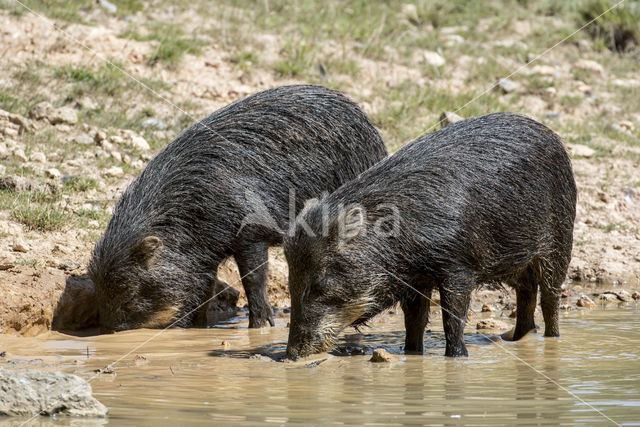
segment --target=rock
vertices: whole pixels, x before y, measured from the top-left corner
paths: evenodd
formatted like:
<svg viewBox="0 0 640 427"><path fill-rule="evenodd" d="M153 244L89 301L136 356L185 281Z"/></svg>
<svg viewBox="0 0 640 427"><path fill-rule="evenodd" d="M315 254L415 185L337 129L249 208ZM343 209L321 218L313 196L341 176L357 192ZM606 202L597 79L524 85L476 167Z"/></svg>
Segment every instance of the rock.
<svg viewBox="0 0 640 427"><path fill-rule="evenodd" d="M85 133L84 133L77 135L73 138L73 142L78 144L87 145L93 145L94 143L94 138L93 138L89 135Z"/></svg>
<svg viewBox="0 0 640 427"><path fill-rule="evenodd" d="M636 129L635 128L634 124L631 121L625 120L618 122L618 126L623 129L631 132Z"/></svg>
<svg viewBox="0 0 640 427"><path fill-rule="evenodd" d="M141 126L145 128L148 127L154 127L158 129L162 130L166 128L166 124L165 123L161 118L154 117L144 120L141 124Z"/></svg>
<svg viewBox="0 0 640 427"><path fill-rule="evenodd" d="M622 289L622 290L607 291L602 295L607 295L609 294L613 295L619 300L624 302L628 302L632 300L632 295L627 291Z"/></svg>
<svg viewBox="0 0 640 427"><path fill-rule="evenodd" d="M444 127L452 123L458 122L464 120L464 118L453 112L450 112L446 111L441 114L440 119L440 123L442 127Z"/></svg>
<svg viewBox="0 0 640 427"><path fill-rule="evenodd" d="M505 78L502 78L498 80L497 86L505 93L510 93L515 91L519 88L519 84L509 79Z"/></svg>
<svg viewBox="0 0 640 427"><path fill-rule="evenodd" d="M132 167L136 169L140 169L144 167L144 162L141 160L136 160L132 162Z"/></svg>
<svg viewBox="0 0 640 427"><path fill-rule="evenodd" d="M114 150L110 152L111 157L112 157L116 160L120 162L122 161L122 157L121 153L115 150Z"/></svg>
<svg viewBox="0 0 640 427"><path fill-rule="evenodd" d="M98 304L97 304L95 287L92 281L85 275L70 275L66 281L65 287L54 309L52 321L52 328L55 330L66 330L73 331L98 326ZM65 267L62 262L58 267Z"/></svg>
<svg viewBox="0 0 640 427"><path fill-rule="evenodd" d="M116 144L122 144L124 141L125 140L121 137L117 135L114 135L110 137L111 141Z"/></svg>
<svg viewBox="0 0 640 427"><path fill-rule="evenodd" d="M380 348L374 350L371 359L370 357L370 362L377 363L387 363L395 361L395 357L389 353L384 349Z"/></svg>
<svg viewBox="0 0 640 427"><path fill-rule="evenodd" d="M594 61L585 59L581 59L574 63L574 68L593 72L601 74L604 74L604 68L598 63Z"/></svg>
<svg viewBox="0 0 640 427"><path fill-rule="evenodd" d="M575 144L567 143L566 145L569 152L573 157L577 157L592 158L596 151L587 146L579 144Z"/></svg>
<svg viewBox="0 0 640 427"><path fill-rule="evenodd" d="M416 5L407 3L402 5L401 13L402 17L411 23L416 24L420 22Z"/></svg>
<svg viewBox="0 0 640 427"><path fill-rule="evenodd" d="M595 308L596 304L592 299L585 295L581 295L578 299L576 303L577 307L590 308Z"/></svg>
<svg viewBox="0 0 640 427"><path fill-rule="evenodd" d="M553 111L545 113L545 117L546 119L553 120L561 118L561 114L557 112Z"/></svg>
<svg viewBox="0 0 640 427"><path fill-rule="evenodd" d="M491 312L495 311L491 306L487 304L483 304L482 309L481 307L481 312Z"/></svg>
<svg viewBox="0 0 640 427"><path fill-rule="evenodd" d="M77 113L72 107L65 107L55 108L47 101L36 104L30 111L29 116L38 120L47 119L52 125L61 124L76 124L78 121Z"/></svg>
<svg viewBox="0 0 640 427"><path fill-rule="evenodd" d="M274 362L274 360L267 356L260 354L254 354L249 357L250 360L256 360L266 362Z"/></svg>
<svg viewBox="0 0 640 427"><path fill-rule="evenodd" d="M25 131L34 130L34 127L30 120L18 114L13 113L0 109L0 127L5 127L6 129L6 125L11 124L17 126L17 129L12 126L11 129L16 129L17 133L21 133ZM3 121L5 125L3 126Z"/></svg>
<svg viewBox="0 0 640 427"><path fill-rule="evenodd" d="M107 140L107 135L105 131L101 130L97 130L94 135L94 142L98 144L102 145L103 142Z"/></svg>
<svg viewBox="0 0 640 427"><path fill-rule="evenodd" d="M93 220L89 220L88 223L87 223L89 227L94 228L99 228L100 226L100 224L98 220L92 219Z"/></svg>
<svg viewBox="0 0 640 427"><path fill-rule="evenodd" d="M79 416L104 417L108 412L107 408L93 397L90 385L83 379L77 376L60 372L47 372L30 369L8 370L0 368L0 392L0 415L16 416L47 415L62 414L72 416Z"/></svg>
<svg viewBox="0 0 640 427"><path fill-rule="evenodd" d="M45 163L46 161L46 157L44 153L40 152L35 152L31 154L30 159L32 161L38 163Z"/></svg>
<svg viewBox="0 0 640 427"><path fill-rule="evenodd" d="M559 307L560 310L567 311L573 310L573 307L569 304L564 303L566 304L561 304Z"/></svg>
<svg viewBox="0 0 640 427"><path fill-rule="evenodd" d="M476 329L481 330L508 330L512 327L510 325L502 321L495 319L489 318L491 319L484 319L479 321L476 326Z"/></svg>
<svg viewBox="0 0 640 427"><path fill-rule="evenodd" d="M13 243L11 249L15 252L27 253L30 249L28 245L20 239L15 239Z"/></svg>
<svg viewBox="0 0 640 427"><path fill-rule="evenodd" d="M10 156L10 153L5 143L0 143L0 159L4 159Z"/></svg>
<svg viewBox="0 0 640 427"><path fill-rule="evenodd" d="M124 172L122 167L114 166L110 168L109 168L104 171L104 175L108 177L120 177L124 175Z"/></svg>
<svg viewBox="0 0 640 427"><path fill-rule="evenodd" d="M123 163L128 164L132 163L131 162L131 157L127 154L125 154L122 158Z"/></svg>
<svg viewBox="0 0 640 427"><path fill-rule="evenodd" d="M61 173L58 169L54 168L50 168L50 169L45 170L45 175L49 178L53 179L57 179L61 177Z"/></svg>
<svg viewBox="0 0 640 427"><path fill-rule="evenodd" d="M145 151L150 149L150 147L148 143L143 137L137 135L133 135L135 136L132 136L130 141L130 145L134 148L141 151Z"/></svg>
<svg viewBox="0 0 640 427"><path fill-rule="evenodd" d="M94 110L98 108L99 106L93 99L85 96L81 98L76 101L76 106L79 108L86 110Z"/></svg>
<svg viewBox="0 0 640 427"><path fill-rule="evenodd" d="M54 108L49 102L44 101L39 103L32 107L28 114L32 118L38 120L42 120L47 118L50 113Z"/></svg>
<svg viewBox="0 0 640 427"><path fill-rule="evenodd" d="M99 0L99 4L106 10L111 13L116 13L117 11L117 6L109 1L107 0Z"/></svg>
<svg viewBox="0 0 640 427"><path fill-rule="evenodd" d="M555 74L556 72L555 68L551 66L547 65L536 65L529 70L528 74L535 74L545 76L551 76Z"/></svg>
<svg viewBox="0 0 640 427"><path fill-rule="evenodd" d="M446 61L445 60L442 56L435 52L431 51L424 51L423 54L424 61L428 64L434 67L439 67L444 65Z"/></svg>
<svg viewBox="0 0 640 427"><path fill-rule="evenodd" d="M640 300L640 293L636 291L632 295L633 300Z"/></svg>
<svg viewBox="0 0 640 427"><path fill-rule="evenodd" d="M16 149L13 153L13 157L17 159L19 161L23 163L27 162L29 160L28 159L23 149Z"/></svg>

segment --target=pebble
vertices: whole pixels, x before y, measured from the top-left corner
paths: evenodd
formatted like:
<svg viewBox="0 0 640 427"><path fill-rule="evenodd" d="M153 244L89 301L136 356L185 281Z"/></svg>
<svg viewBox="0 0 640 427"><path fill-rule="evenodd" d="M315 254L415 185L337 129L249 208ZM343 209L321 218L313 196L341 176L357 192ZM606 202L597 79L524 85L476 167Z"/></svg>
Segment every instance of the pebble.
<svg viewBox="0 0 640 427"><path fill-rule="evenodd" d="M578 299L576 303L577 307L590 308L595 308L596 304L592 299L585 295L581 295Z"/></svg>
<svg viewBox="0 0 640 427"><path fill-rule="evenodd" d="M132 167L136 169L140 169L144 167L144 162L141 160L136 160L132 162Z"/></svg>
<svg viewBox="0 0 640 427"><path fill-rule="evenodd" d="M112 157L116 160L120 162L122 161L122 156L120 152L114 150L110 152L111 157Z"/></svg>
<svg viewBox="0 0 640 427"><path fill-rule="evenodd" d="M446 111L441 114L440 119L440 123L442 127L444 127L452 123L455 123L464 120L464 118L453 112L450 112Z"/></svg>
<svg viewBox="0 0 640 427"><path fill-rule="evenodd" d="M632 298L637 301L638 300L640 300L640 293L636 291L632 294Z"/></svg>
<svg viewBox="0 0 640 427"><path fill-rule="evenodd" d="M29 246L20 239L15 239L12 245L12 250L15 252L27 253L30 249Z"/></svg>
<svg viewBox="0 0 640 427"><path fill-rule="evenodd" d="M89 220L88 223L89 227L96 228L100 227L100 224L98 220Z"/></svg>
<svg viewBox="0 0 640 427"><path fill-rule="evenodd" d="M141 151L145 151L150 149L150 147L148 143L142 136L133 135L130 142L132 147L136 149Z"/></svg>
<svg viewBox="0 0 640 427"><path fill-rule="evenodd" d="M408 4L402 4L401 14L403 18L414 24L419 23L419 20L417 8L415 4L406 3Z"/></svg>
<svg viewBox="0 0 640 427"><path fill-rule="evenodd" d="M112 166L114 167L109 168L104 171L104 175L110 177L120 177L124 175L124 171L123 171L122 167L116 166Z"/></svg>
<svg viewBox="0 0 640 427"><path fill-rule="evenodd" d="M58 169L54 168L50 168L50 169L45 170L45 175L49 178L56 179L61 177L61 173Z"/></svg>
<svg viewBox="0 0 640 427"><path fill-rule="evenodd" d="M24 163L28 161L28 159L24 152L24 150L20 149L16 149L13 153L13 157L20 161Z"/></svg>
<svg viewBox="0 0 640 427"><path fill-rule="evenodd" d="M499 79L497 84L500 89L505 93L510 93L516 91L519 87L520 86L518 83L506 78L502 78L500 79Z"/></svg>
<svg viewBox="0 0 640 427"><path fill-rule="evenodd" d="M481 307L481 312L493 312L494 310L491 306L487 304L483 304L482 309Z"/></svg>
<svg viewBox="0 0 640 427"><path fill-rule="evenodd" d="M93 145L94 143L94 138L91 138L91 136L85 133L77 135L73 138L73 142L84 145Z"/></svg>
<svg viewBox="0 0 640 427"><path fill-rule="evenodd" d="M88 110L93 110L98 108L98 104L91 98L85 96L81 98L76 101L76 106L83 109Z"/></svg>
<svg viewBox="0 0 640 427"><path fill-rule="evenodd" d="M50 123L54 125L57 124L68 124L72 125L78 122L77 112L73 108L69 107L62 107L54 110L47 117Z"/></svg>
<svg viewBox="0 0 640 427"><path fill-rule="evenodd" d="M597 73L604 74L604 68L598 63L592 60L585 59L581 59L574 63L574 68L580 69Z"/></svg>
<svg viewBox="0 0 640 427"><path fill-rule="evenodd" d="M162 130L166 128L166 123L160 118L154 117L144 120L141 124L141 126L145 128L148 127L154 127L158 129Z"/></svg>
<svg viewBox="0 0 640 427"><path fill-rule="evenodd" d="M439 67L444 65L446 61L445 60L441 55L436 52L430 51L424 51L423 54L424 61L428 64L434 67Z"/></svg>
<svg viewBox="0 0 640 427"><path fill-rule="evenodd" d="M374 350L371 359L370 357L370 362L377 363L386 363L395 361L395 357L389 353L384 349L380 348Z"/></svg>
<svg viewBox="0 0 640 427"><path fill-rule="evenodd" d="M529 70L529 74L536 74L546 76L551 76L555 74L556 72L555 68L551 66L547 65L536 65Z"/></svg>
<svg viewBox="0 0 640 427"><path fill-rule="evenodd" d="M604 293L613 295L619 300L624 302L628 302L632 300L632 296L628 291L624 290L617 290L613 291L608 291Z"/></svg>
<svg viewBox="0 0 640 427"><path fill-rule="evenodd" d="M107 135L105 131L101 130L97 130L94 135L94 141L99 144L100 144L107 139Z"/></svg>
<svg viewBox="0 0 640 427"><path fill-rule="evenodd" d="M42 152L33 152L30 157L31 161L39 163L45 163L46 161L46 157L44 153Z"/></svg>
<svg viewBox="0 0 640 427"><path fill-rule="evenodd" d="M634 124L631 121L625 120L621 121L617 124L623 129L629 131L633 131L635 128Z"/></svg>
<svg viewBox="0 0 640 427"><path fill-rule="evenodd" d="M575 144L567 143L566 145L570 154L575 157L579 157L590 158L594 156L595 152L596 151L587 146L579 144Z"/></svg>
<svg viewBox="0 0 640 427"><path fill-rule="evenodd" d="M481 330L507 330L512 327L508 324L500 320L489 318L491 319L484 319L479 321L476 326L476 329Z"/></svg>
<svg viewBox="0 0 640 427"><path fill-rule="evenodd" d="M0 159L4 159L8 157L9 157L10 153L5 143L0 143Z"/></svg>

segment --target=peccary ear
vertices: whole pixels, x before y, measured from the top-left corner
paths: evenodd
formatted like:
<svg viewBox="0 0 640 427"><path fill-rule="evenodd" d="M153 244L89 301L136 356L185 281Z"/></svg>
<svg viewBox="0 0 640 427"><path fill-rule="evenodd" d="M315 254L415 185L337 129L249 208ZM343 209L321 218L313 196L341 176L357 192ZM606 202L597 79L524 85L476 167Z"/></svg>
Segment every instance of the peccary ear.
<svg viewBox="0 0 640 427"><path fill-rule="evenodd" d="M341 222L340 233L339 235L341 243L347 243L360 234L364 228L364 210L360 207L354 207L345 213L342 221Z"/></svg>
<svg viewBox="0 0 640 427"><path fill-rule="evenodd" d="M135 245L133 249L133 255L136 259L138 261L148 266L155 257L158 250L163 246L162 241L159 237L151 235L152 236L147 236L139 240Z"/></svg>

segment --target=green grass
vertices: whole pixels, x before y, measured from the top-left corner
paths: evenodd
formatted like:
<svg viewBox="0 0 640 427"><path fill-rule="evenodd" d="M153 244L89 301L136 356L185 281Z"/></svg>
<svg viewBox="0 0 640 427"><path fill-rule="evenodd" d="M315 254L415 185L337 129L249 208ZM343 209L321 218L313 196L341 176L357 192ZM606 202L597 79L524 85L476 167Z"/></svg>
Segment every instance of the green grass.
<svg viewBox="0 0 640 427"><path fill-rule="evenodd" d="M71 177L65 181L64 180L63 189L64 193L85 192L94 189L98 188L98 181L93 178L75 177Z"/></svg>
<svg viewBox="0 0 640 427"><path fill-rule="evenodd" d="M9 0L0 2L0 8L7 9L15 16L23 16L29 12L29 8L36 13L45 15L55 19L72 22L85 23L85 17L94 9L102 10L106 14L110 13L105 9L98 5L96 1L92 0L34 0L22 1L28 8ZM134 13L143 9L143 2L139 0L110 0L117 8L115 15L120 16L124 16Z"/></svg>
<svg viewBox="0 0 640 427"><path fill-rule="evenodd" d="M139 41L156 41L157 44L148 58L149 64L162 63L173 68L177 65L184 55L188 53L196 55L200 54L205 43L194 36L185 34L183 30L177 25L157 22L149 25L146 34L142 34L135 28L131 28L120 35L120 37L133 39Z"/></svg>
<svg viewBox="0 0 640 427"><path fill-rule="evenodd" d="M56 202L60 200L59 196L39 193L16 193L12 191L4 190L0 192L0 208L10 211L13 218L27 226L28 229L40 231L44 232L62 230L70 221L70 216L55 205Z"/></svg>

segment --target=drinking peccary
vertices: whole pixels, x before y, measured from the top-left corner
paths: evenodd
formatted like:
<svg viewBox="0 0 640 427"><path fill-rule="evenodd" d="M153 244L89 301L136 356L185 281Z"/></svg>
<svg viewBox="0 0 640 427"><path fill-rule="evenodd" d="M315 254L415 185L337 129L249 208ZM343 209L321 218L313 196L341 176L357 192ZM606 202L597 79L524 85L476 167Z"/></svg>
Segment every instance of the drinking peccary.
<svg viewBox="0 0 640 427"><path fill-rule="evenodd" d="M533 328L537 291L540 286L546 336L558 336L558 310L561 286L570 260L576 200L576 189L570 161L559 137L544 125L520 115L498 113L458 122L416 140L319 201L309 201L283 243L289 267L289 283L292 307L287 355L293 358L328 349L345 326L362 324L377 314L399 302L404 313L406 333L405 352L422 354L424 330L428 319L430 290L439 288L448 356L467 355L463 333L472 291L481 284L503 282L515 287L517 294L517 322L513 337L516 341Z"/></svg>
<svg viewBox="0 0 640 427"><path fill-rule="evenodd" d="M266 290L268 247L282 243L282 235L307 199L335 189L386 156L387 152L380 135L360 108L340 93L320 86L298 85L276 88L255 94L219 110L184 131L155 157L125 191L116 206L105 233L95 247L88 271L96 286L101 327L106 330L119 330L142 327L190 326L206 311L206 305L195 315L194 310L212 296L218 264L232 254L237 263L248 300L250 327L262 327L268 322L273 326L273 314Z"/></svg>

